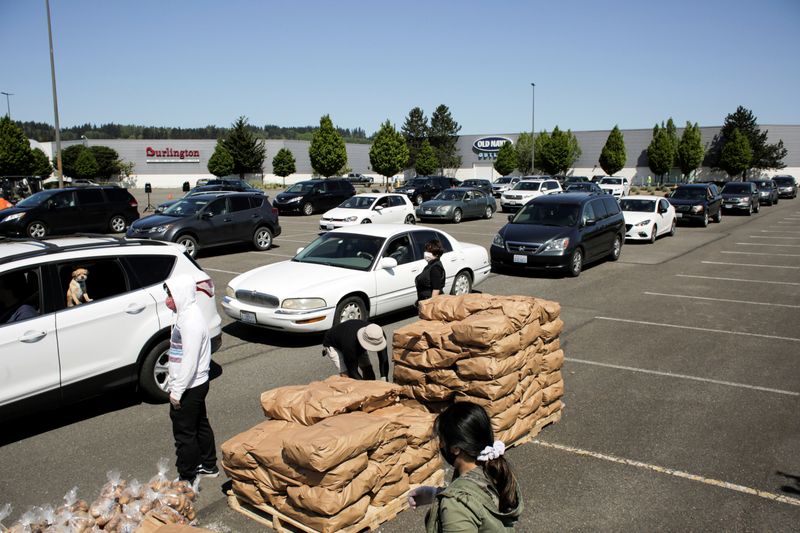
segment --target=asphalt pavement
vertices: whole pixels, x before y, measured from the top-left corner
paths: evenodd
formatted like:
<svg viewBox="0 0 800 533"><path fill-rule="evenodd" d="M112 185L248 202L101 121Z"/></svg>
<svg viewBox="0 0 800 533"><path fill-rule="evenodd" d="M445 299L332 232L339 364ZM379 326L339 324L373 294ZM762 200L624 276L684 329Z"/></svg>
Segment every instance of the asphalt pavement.
<svg viewBox="0 0 800 533"><path fill-rule="evenodd" d="M668 531L685 530L796 531L800 522L800 368L797 363L800 348L800 200L784 200L752 217L727 215L707 228L679 226L675 237L662 237L654 244L625 244L620 260L588 266L578 279L536 274L494 275L475 289L492 294L525 294L560 301L565 325L562 342L566 354L564 412L561 422L545 428L537 440L507 452L522 487L526 510L517 531ZM13 503L16 517L30 505L55 504L75 484L83 498L94 499L110 469L144 481L154 474L159 457L175 458L167 406L142 403L123 392L51 413L31 415L27 423L4 427L0 441L0 504ZM218 444L263 420L258 397L263 390L325 378L333 372L330 363L320 356L320 335L298 337L238 325L223 315L223 347L216 354L208 408ZM316 236L319 217L281 216L282 234L268 252L255 252L247 244L200 252L199 262L214 280L219 300L233 276L264 264L285 260ZM204 479L198 505L200 524L224 531L249 533L264 529L228 508L223 491L226 479ZM487 246L506 219L499 212L493 219L436 225L458 239ZM422 530L424 512L406 511L380 529L388 533ZM411 310L377 319L389 332L416 319ZM153 204L181 191L157 190L150 198ZM134 191L143 209L147 202L141 191Z"/></svg>

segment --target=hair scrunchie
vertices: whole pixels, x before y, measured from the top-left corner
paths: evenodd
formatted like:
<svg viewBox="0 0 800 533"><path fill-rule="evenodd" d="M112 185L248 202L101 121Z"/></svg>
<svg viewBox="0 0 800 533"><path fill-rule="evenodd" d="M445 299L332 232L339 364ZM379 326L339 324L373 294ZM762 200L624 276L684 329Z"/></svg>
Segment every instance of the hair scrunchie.
<svg viewBox="0 0 800 533"><path fill-rule="evenodd" d="M481 453L477 456L477 461L481 462L485 462L493 460L498 458L504 455L505 450L505 446L503 442L498 440L499 441L495 441L493 445L485 447Z"/></svg>

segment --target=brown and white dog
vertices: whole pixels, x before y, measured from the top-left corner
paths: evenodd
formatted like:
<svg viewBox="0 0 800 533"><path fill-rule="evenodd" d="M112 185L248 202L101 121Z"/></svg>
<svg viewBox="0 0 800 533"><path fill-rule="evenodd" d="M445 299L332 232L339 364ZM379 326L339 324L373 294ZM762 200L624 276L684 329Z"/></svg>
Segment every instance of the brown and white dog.
<svg viewBox="0 0 800 533"><path fill-rule="evenodd" d="M77 268L72 272L72 276L67 293L67 307L72 307L83 303L92 301L86 290L86 282L88 275L88 270L84 268Z"/></svg>

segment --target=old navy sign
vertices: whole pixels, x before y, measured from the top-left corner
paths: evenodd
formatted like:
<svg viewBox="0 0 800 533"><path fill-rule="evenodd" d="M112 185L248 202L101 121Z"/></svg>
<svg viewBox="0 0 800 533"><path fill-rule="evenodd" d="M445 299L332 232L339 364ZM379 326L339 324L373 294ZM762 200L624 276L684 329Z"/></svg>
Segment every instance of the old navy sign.
<svg viewBox="0 0 800 533"><path fill-rule="evenodd" d="M174 149L169 147L162 149L155 149L148 146L146 149L146 163L199 163L200 151L198 150Z"/></svg>
<svg viewBox="0 0 800 533"><path fill-rule="evenodd" d="M479 152L498 152L503 145L508 142L513 144L510 138L496 136L489 137L483 137L476 140L473 144L474 149Z"/></svg>

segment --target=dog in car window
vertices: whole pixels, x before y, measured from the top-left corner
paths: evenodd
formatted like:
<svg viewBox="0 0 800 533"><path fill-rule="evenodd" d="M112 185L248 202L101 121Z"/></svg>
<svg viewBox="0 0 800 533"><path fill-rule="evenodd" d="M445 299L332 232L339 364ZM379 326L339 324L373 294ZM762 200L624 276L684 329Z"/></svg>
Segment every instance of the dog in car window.
<svg viewBox="0 0 800 533"><path fill-rule="evenodd" d="M67 295L67 307L72 307L87 302L91 302L92 300L89 296L86 289L86 281L88 277L88 270L84 268L77 268L71 274L72 278L69 284Z"/></svg>

